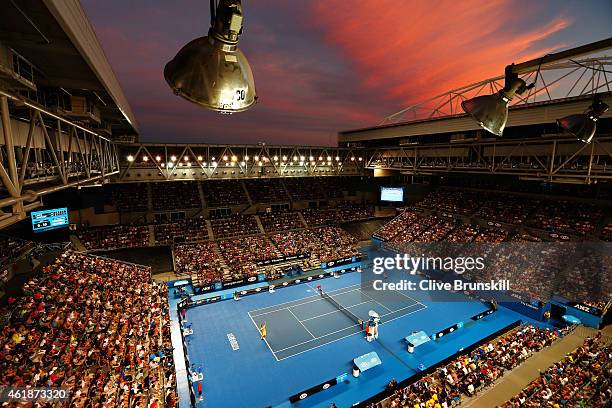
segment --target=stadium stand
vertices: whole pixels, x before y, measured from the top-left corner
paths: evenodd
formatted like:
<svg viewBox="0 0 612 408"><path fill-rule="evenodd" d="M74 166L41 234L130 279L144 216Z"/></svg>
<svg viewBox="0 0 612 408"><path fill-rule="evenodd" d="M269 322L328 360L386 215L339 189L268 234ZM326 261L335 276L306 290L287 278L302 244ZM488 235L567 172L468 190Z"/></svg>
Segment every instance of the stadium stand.
<svg viewBox="0 0 612 408"><path fill-rule="evenodd" d="M261 214L259 217L264 228L268 232L285 231L287 230L300 229L305 227L301 220L298 212L272 212L270 213Z"/></svg>
<svg viewBox="0 0 612 408"><path fill-rule="evenodd" d="M167 183L151 183L151 190L153 210L158 211L171 211L183 209L202 208L202 204L198 188L198 182L193 182L178 181Z"/></svg>
<svg viewBox="0 0 612 408"><path fill-rule="evenodd" d="M149 246L149 231L148 226L136 226L120 225L118 226L111 226L84 228L80 229L77 234L86 249L90 250L107 249L112 249L136 247L144 247Z"/></svg>
<svg viewBox="0 0 612 408"><path fill-rule="evenodd" d="M252 215L233 214L229 217L215 219L211 219L211 226L215 239L239 236L257 234L261 232L257 224L256 218Z"/></svg>
<svg viewBox="0 0 612 408"><path fill-rule="evenodd" d="M551 345L562 334L557 331L553 331L528 325L519 328L507 333L467 354L461 355L446 365L440 368L433 374L425 377L416 382L398 390L394 381L390 382L388 389L394 390L394 394L385 401L387 407L420 407L433 406L449 407L458 405L468 397L473 397L529 358L533 353ZM369 406L375 408L380 406L375 403Z"/></svg>
<svg viewBox="0 0 612 408"><path fill-rule="evenodd" d="M92 405L146 407L155 400L164 402L167 407L177 406L176 383L171 351L166 286L152 282L149 268L68 251L64 253L55 263L44 268L39 275L30 279L24 286L24 296L18 299L12 298L7 308L2 310L3 324L0 329L0 367L2 371L1 386L58 387L68 388L70 394L69 406Z"/></svg>
<svg viewBox="0 0 612 408"><path fill-rule="evenodd" d="M316 229L314 233L319 236L321 241L328 247L320 256L321 261L325 262L338 259L344 257L358 254L358 250L356 249L357 239L352 236L344 230L336 226L329 226Z"/></svg>
<svg viewBox="0 0 612 408"><path fill-rule="evenodd" d="M317 261L309 264L309 265L318 266L323 255L328 251L327 246L323 244L319 236L313 230L300 230L298 231L287 231L270 235L270 238L283 255L287 256L291 256L303 254L309 254L312 259Z"/></svg>
<svg viewBox="0 0 612 408"><path fill-rule="evenodd" d="M204 195L204 199L208 207L224 207L238 205L248 204L249 201L241 181L237 180L211 180L202 183L202 190Z"/></svg>
<svg viewBox="0 0 612 408"><path fill-rule="evenodd" d="M244 181L250 197L253 202L262 203L290 202L290 200L282 180L264 179L248 179Z"/></svg>
<svg viewBox="0 0 612 408"><path fill-rule="evenodd" d="M198 217L185 220L178 220L172 223L158 224L154 225L154 233L156 245L169 245L173 243L176 236L187 242L191 242L202 241L208 239L208 234L206 220L203 216Z"/></svg>
<svg viewBox="0 0 612 408"><path fill-rule="evenodd" d="M255 235L239 238L241 239L228 239L219 241L219 246L222 254L233 275L238 278L253 276L257 274L257 269L256 261L278 258L280 254L268 238L262 235Z"/></svg>
<svg viewBox="0 0 612 408"><path fill-rule="evenodd" d="M503 408L536 407L555 406L600 408L609 407L612 400L610 393L612 364L610 358L612 347L609 340L604 340L599 332L595 337L588 337L581 346L544 371L519 394L504 404Z"/></svg>
<svg viewBox="0 0 612 408"><path fill-rule="evenodd" d="M337 210L338 210L340 219L347 222L365 219L372 218L374 214L374 210L373 206L355 203L348 202L344 202L339 204Z"/></svg>
<svg viewBox="0 0 612 408"><path fill-rule="evenodd" d="M112 200L117 209L122 212L133 211L144 211L148 210L149 197L148 190L148 183L130 183L128 184L115 184L108 187L111 191Z"/></svg>
<svg viewBox="0 0 612 408"><path fill-rule="evenodd" d="M196 244L192 244L176 245L173 249L173 253L176 273L180 276L185 275L191 276L195 284L199 286L207 285L215 282L232 280L232 276L225 274L225 270L222 264L223 261L218 254L219 249L216 242L203 242Z"/></svg>
<svg viewBox="0 0 612 408"><path fill-rule="evenodd" d="M324 208L320 209L316 208L308 208L300 211L309 227L314 227L328 225L333 225L341 222L340 213L334 208Z"/></svg>

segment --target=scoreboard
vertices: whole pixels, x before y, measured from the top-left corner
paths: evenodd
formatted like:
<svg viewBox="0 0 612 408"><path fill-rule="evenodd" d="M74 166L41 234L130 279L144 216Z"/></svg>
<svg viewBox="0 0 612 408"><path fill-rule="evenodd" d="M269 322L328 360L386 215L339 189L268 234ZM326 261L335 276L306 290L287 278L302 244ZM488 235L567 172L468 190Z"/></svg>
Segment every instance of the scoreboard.
<svg viewBox="0 0 612 408"><path fill-rule="evenodd" d="M40 232L55 229L66 227L69 225L68 211L67 208L59 208L40 211L35 211L31 213L32 228L34 232Z"/></svg>
<svg viewBox="0 0 612 408"><path fill-rule="evenodd" d="M380 200L390 202L404 202L404 191L403 187L381 187L381 193Z"/></svg>

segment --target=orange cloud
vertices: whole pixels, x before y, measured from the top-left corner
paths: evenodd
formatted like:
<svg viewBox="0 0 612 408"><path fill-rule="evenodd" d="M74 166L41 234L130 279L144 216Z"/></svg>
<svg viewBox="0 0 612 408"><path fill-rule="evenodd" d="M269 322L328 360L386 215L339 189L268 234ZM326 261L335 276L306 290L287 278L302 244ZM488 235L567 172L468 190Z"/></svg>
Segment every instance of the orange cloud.
<svg viewBox="0 0 612 408"><path fill-rule="evenodd" d="M543 25L541 21L530 23L534 8L522 9L512 0L493 0L486 2L472 0L410 1L385 0L348 2L343 0L326 0L315 3L313 12L319 28L323 30L326 41L341 51L354 65L363 80L361 85L373 91L379 90L387 98L402 104L410 104L470 83L503 74L504 65L537 57L555 50L565 44L547 45L552 37L569 26L572 20L564 17L549 18Z"/></svg>

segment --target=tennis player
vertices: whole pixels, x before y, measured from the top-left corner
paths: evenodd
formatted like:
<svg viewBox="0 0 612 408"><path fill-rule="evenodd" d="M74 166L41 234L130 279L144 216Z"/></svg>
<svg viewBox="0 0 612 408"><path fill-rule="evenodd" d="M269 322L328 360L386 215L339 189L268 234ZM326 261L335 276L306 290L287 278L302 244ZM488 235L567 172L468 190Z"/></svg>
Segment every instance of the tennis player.
<svg viewBox="0 0 612 408"><path fill-rule="evenodd" d="M267 335L267 332L266 323L264 320L260 325L260 329L261 337L262 340L266 340L265 339Z"/></svg>

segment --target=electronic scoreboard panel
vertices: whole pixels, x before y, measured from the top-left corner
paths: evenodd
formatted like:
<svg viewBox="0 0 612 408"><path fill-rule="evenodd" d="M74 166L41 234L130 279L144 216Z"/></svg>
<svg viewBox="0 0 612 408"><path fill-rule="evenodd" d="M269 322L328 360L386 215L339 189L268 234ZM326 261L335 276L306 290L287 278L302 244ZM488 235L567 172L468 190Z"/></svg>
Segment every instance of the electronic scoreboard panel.
<svg viewBox="0 0 612 408"><path fill-rule="evenodd" d="M39 232L66 227L69 225L68 208L59 208L40 211L32 211L31 216L32 226L33 232Z"/></svg>

